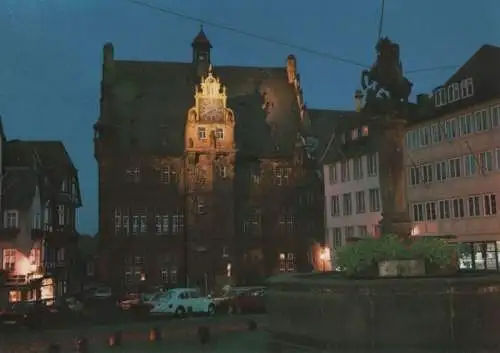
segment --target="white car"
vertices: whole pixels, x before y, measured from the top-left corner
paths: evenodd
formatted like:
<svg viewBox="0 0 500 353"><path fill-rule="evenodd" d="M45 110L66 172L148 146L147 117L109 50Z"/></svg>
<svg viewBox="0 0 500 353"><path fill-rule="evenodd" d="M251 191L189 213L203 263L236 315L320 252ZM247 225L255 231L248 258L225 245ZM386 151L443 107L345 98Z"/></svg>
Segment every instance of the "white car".
<svg viewBox="0 0 500 353"><path fill-rule="evenodd" d="M154 305L151 311L152 314L159 314L174 315L180 317L190 313L199 314L207 314L211 316L215 314L216 306L214 302L207 297L203 297L197 289L187 288L175 288L161 294L150 303Z"/></svg>

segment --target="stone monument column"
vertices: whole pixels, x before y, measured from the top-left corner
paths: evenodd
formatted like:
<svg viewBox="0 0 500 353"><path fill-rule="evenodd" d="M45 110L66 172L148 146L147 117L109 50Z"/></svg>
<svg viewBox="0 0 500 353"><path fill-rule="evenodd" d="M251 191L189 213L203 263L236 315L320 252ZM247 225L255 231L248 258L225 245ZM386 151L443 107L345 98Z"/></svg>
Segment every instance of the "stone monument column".
<svg viewBox="0 0 500 353"><path fill-rule="evenodd" d="M412 223L408 213L406 197L406 186L404 160L404 137L406 130L406 120L401 118L379 118L375 124L375 132L379 140L378 147L379 145L379 174L380 192L382 211L382 220L379 222L382 234L396 234L401 237L406 238L410 236L412 227Z"/></svg>
<svg viewBox="0 0 500 353"><path fill-rule="evenodd" d="M382 209L382 220L379 222L382 234L396 234L403 238L407 238L411 235L412 223L408 213L406 198L406 186L404 160L404 139L408 115L408 98L411 92L412 84L404 75L399 53L399 46L386 37L380 39L376 46L377 54L377 59L371 69L362 71L361 80L364 97L364 105L361 110L370 124L370 128L378 140L380 193Z"/></svg>

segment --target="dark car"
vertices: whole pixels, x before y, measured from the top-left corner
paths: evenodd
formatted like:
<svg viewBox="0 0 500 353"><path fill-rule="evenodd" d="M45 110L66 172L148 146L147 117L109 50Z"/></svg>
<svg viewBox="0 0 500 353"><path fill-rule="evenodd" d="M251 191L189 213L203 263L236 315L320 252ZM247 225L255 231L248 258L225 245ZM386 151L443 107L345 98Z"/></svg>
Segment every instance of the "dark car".
<svg viewBox="0 0 500 353"><path fill-rule="evenodd" d="M262 313L266 312L264 296L265 292L265 288L261 287L262 288L255 288L240 292L236 296L232 297L228 304L228 314L254 313Z"/></svg>
<svg viewBox="0 0 500 353"><path fill-rule="evenodd" d="M0 324L13 327L18 326L30 327L31 328L40 327L44 321L46 321L51 313L50 309L42 302L31 302L23 301L11 304L10 306L0 311Z"/></svg>

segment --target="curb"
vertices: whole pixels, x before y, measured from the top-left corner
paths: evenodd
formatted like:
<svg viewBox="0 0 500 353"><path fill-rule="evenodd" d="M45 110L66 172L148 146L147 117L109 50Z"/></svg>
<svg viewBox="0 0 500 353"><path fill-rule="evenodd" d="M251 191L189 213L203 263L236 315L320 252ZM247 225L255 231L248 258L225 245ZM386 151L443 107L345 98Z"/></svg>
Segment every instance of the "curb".
<svg viewBox="0 0 500 353"><path fill-rule="evenodd" d="M248 321L231 324L210 323L196 324L182 328L173 329L159 327L162 341L185 339L191 337L196 338L199 327L204 326L208 327L212 334L239 332L249 331L249 319ZM56 340L38 340L29 344L24 344L16 346L16 349L29 351L46 349L50 344L55 343L61 345L61 347L75 347L75 342L80 336L76 335L70 339ZM144 330L122 331L122 346L126 347L128 343L136 343L142 341L147 344L154 346L155 342L149 342L148 338L149 334L149 329L156 325L150 325L152 326ZM95 332L87 336L81 335L80 337L85 338L91 347L104 348L108 348L108 339L114 333L112 332ZM264 322L259 322L259 320L254 320L257 324L258 330L266 330L269 325Z"/></svg>

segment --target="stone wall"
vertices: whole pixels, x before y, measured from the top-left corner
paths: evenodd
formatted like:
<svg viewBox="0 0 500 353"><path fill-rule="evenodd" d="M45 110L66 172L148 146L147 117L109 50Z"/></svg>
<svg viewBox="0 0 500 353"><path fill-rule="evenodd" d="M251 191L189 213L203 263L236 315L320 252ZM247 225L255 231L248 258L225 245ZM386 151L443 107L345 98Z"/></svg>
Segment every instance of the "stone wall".
<svg viewBox="0 0 500 353"><path fill-rule="evenodd" d="M384 353L391 349L454 349L469 349L470 353L476 349L500 346L500 337L497 333L500 327L500 275L473 275L451 278L388 279L368 280L349 280L329 274L310 274L275 277L270 280L267 302L270 323L269 328L276 342L297 345L327 351L338 349L352 349L379 350Z"/></svg>

